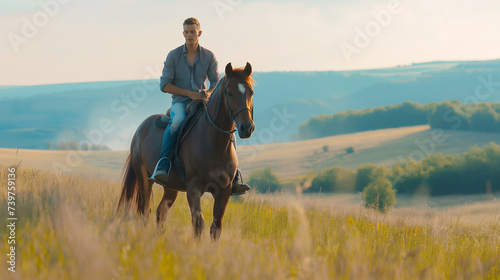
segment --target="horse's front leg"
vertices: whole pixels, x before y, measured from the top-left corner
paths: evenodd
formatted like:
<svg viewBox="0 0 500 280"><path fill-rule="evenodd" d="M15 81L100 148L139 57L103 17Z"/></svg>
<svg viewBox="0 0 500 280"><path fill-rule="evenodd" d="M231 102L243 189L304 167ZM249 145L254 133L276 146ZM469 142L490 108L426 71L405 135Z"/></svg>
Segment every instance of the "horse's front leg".
<svg viewBox="0 0 500 280"><path fill-rule="evenodd" d="M222 228L222 221L224 214L231 192L232 187L230 183L230 185L225 187L221 191L214 195L214 199L215 199L214 203L213 212L213 222L210 228L210 235L213 241L218 240L221 234Z"/></svg>
<svg viewBox="0 0 500 280"><path fill-rule="evenodd" d="M192 223L194 228L194 232L196 237L200 237L204 229L204 224L205 224L203 215L201 211L201 199L202 193L199 189L188 186L187 189L187 197L192 217Z"/></svg>

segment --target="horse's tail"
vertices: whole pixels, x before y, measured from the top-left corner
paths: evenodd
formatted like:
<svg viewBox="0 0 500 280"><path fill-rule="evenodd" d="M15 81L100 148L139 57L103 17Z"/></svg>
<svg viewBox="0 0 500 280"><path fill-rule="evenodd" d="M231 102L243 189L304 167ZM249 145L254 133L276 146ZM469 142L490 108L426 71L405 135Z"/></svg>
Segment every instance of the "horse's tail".
<svg viewBox="0 0 500 280"><path fill-rule="evenodd" d="M118 210L124 206L127 213L130 208L131 204L131 200L134 200L137 211L140 215L149 214L145 211L150 211L150 203L152 183L147 180L145 167L141 165L138 169L134 168L133 160L131 155L129 155L126 161L125 165L123 181L123 186L122 191L118 205Z"/></svg>
<svg viewBox="0 0 500 280"><path fill-rule="evenodd" d="M137 178L133 167L131 157L130 153L125 163L124 172L123 182L123 186L121 194L118 205L119 210L123 205L127 211L130 207L130 200L132 200L137 190Z"/></svg>

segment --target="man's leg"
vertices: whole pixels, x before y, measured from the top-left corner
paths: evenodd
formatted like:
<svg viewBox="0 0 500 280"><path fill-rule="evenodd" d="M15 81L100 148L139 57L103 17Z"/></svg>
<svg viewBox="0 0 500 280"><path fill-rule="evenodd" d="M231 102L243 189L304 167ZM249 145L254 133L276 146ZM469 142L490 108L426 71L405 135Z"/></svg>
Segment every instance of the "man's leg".
<svg viewBox="0 0 500 280"><path fill-rule="evenodd" d="M181 102L172 104L170 112L171 119L169 124L165 130L162 144L162 148L157 165L153 174L150 179L160 184L166 183L168 175L170 171L171 165L171 155L176 143L180 129L182 123L186 117L186 107L189 102Z"/></svg>
<svg viewBox="0 0 500 280"><path fill-rule="evenodd" d="M235 177L233 180L232 187L232 191L231 195L240 195L246 193L246 191L250 190L250 186L248 184L244 184L241 178L241 171L238 169L237 169ZM233 139L234 139L233 143L235 150L237 149L236 138L237 137L233 135Z"/></svg>

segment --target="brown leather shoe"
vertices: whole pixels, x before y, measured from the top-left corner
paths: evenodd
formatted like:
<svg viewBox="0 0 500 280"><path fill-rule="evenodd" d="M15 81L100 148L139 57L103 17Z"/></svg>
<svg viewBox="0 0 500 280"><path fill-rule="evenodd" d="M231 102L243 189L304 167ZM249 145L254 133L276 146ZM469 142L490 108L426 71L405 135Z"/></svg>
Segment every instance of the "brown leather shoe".
<svg viewBox="0 0 500 280"><path fill-rule="evenodd" d="M244 184L242 181L240 184L241 171L238 169L235 177L232 184L232 191L231 195L241 195L246 193L246 191L250 190L250 186L248 184Z"/></svg>

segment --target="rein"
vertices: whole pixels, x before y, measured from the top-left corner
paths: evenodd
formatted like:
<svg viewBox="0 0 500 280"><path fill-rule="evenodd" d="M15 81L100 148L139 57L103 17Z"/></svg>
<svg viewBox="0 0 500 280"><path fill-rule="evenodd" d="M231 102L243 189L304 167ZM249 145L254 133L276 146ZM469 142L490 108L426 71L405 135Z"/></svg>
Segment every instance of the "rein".
<svg viewBox="0 0 500 280"><path fill-rule="evenodd" d="M211 124L218 130L223 133L227 134L231 136L233 135L233 133L237 131L237 129L229 130L225 130L216 125L215 122L217 120L219 113L219 111L222 105L222 96L220 99L219 106L217 110L217 114L214 122L211 117L208 108L210 104L211 100L209 97L208 104L207 104L203 101L207 116ZM247 107L246 106L237 111L233 116L232 111L230 105L227 90L227 85L228 81L227 77L224 77L222 82L220 83L224 83L224 91L226 99L226 102L229 110L229 114L233 123L235 123L235 122L234 118L241 112L245 110L248 110L251 114L253 117L253 112ZM222 87L220 90L220 94L222 94Z"/></svg>

